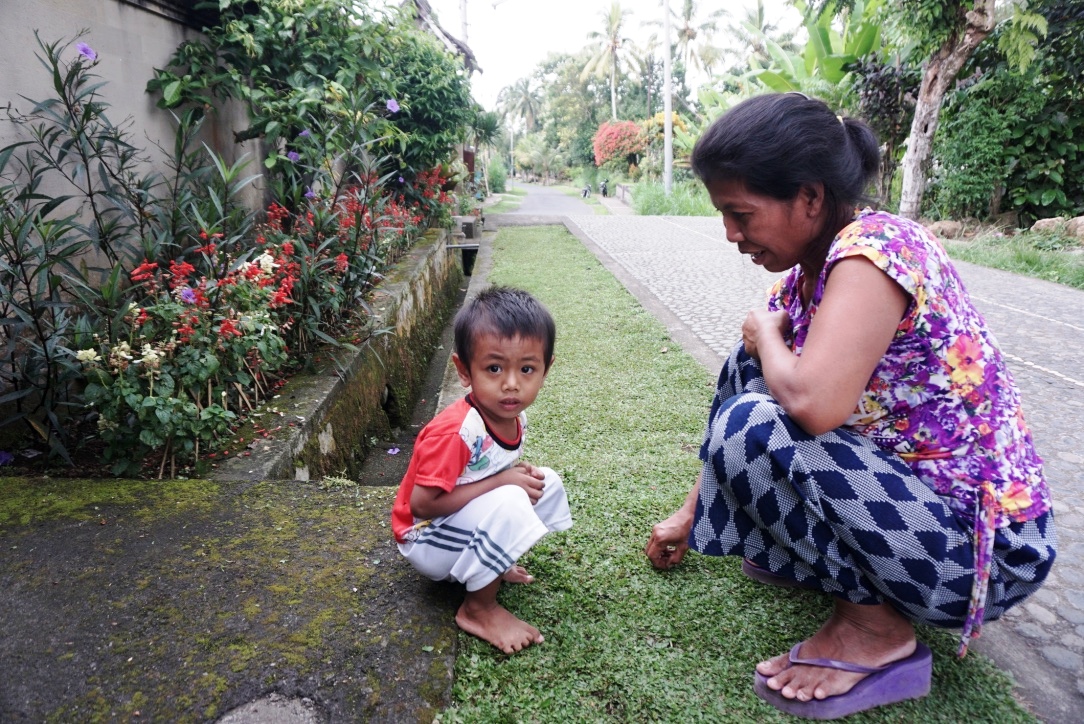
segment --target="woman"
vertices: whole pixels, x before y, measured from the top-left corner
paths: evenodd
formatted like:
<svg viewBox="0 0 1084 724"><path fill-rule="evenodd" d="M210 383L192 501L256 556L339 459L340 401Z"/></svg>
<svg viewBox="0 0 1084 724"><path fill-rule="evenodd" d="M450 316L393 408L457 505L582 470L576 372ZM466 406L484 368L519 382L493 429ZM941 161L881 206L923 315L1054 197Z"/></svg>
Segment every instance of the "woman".
<svg viewBox="0 0 1084 724"><path fill-rule="evenodd" d="M702 449L703 472L679 511L654 527L645 552L655 567L665 570L679 563L690 546L704 554L743 556L742 572L764 583L812 588L834 595L834 613L810 639L756 666L755 689L759 696L785 712L815 718L834 718L928 693L931 670L930 650L916 640L913 622L963 629L960 656L981 627L1038 589L1054 561L1056 544L1049 493L1005 360L940 244L922 226L889 213L854 210L878 169L878 142L869 127L854 119L839 119L823 102L795 93L754 97L732 108L706 131L694 147L692 165L723 217L728 241L770 272L788 272L769 292L768 308L748 313L739 343L721 372Z"/></svg>

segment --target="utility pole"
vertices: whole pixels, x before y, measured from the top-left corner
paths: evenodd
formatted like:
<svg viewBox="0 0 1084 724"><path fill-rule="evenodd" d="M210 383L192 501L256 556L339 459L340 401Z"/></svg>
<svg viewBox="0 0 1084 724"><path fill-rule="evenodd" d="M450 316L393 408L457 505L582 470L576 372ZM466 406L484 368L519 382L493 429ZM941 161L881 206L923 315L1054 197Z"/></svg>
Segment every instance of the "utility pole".
<svg viewBox="0 0 1084 724"><path fill-rule="evenodd" d="M467 0L461 0L460 4L461 8L462 38L464 44L468 44L468 32L467 9Z"/></svg>
<svg viewBox="0 0 1084 724"><path fill-rule="evenodd" d="M664 54L664 166L663 177L665 195L670 196L672 189L673 147L672 94L672 71L670 33L670 17L669 0L663 0Z"/></svg>

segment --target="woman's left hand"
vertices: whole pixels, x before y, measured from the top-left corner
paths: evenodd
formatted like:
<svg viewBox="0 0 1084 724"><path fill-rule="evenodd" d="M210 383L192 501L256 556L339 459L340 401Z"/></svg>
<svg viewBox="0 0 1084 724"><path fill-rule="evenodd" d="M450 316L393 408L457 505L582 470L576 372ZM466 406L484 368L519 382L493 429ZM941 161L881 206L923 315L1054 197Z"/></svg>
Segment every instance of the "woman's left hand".
<svg viewBox="0 0 1084 724"><path fill-rule="evenodd" d="M746 353L755 359L760 359L759 352L759 342L767 335L784 339L790 334L792 329L790 316L784 311L751 310L742 325L742 335Z"/></svg>

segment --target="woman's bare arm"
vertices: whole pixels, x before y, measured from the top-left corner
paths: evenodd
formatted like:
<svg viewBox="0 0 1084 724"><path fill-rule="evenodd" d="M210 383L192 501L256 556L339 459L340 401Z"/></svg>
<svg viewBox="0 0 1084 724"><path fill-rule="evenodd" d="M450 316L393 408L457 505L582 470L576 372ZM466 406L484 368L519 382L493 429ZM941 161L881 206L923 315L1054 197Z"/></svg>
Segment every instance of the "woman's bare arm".
<svg viewBox="0 0 1084 724"><path fill-rule="evenodd" d="M829 275L822 300L811 324L801 356L794 355L787 346L778 322L770 313L753 313L742 330L752 336L769 391L793 420L810 434L820 434L839 427L852 414L876 367L887 351L909 302L908 294L897 283L864 257L852 257L836 262Z"/></svg>

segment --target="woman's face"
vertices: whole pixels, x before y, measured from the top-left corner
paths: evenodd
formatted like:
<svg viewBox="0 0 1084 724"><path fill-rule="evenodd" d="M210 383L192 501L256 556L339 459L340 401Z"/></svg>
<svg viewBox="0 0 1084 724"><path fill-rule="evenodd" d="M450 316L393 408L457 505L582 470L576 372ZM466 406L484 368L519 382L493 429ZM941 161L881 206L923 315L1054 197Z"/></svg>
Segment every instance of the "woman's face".
<svg viewBox="0 0 1084 724"><path fill-rule="evenodd" d="M748 191L740 180L720 180L705 184L713 205L722 213L728 241L737 245L739 252L748 255L753 262L772 272L782 272L804 262L808 265L817 263L815 243L823 226L823 191L818 187L804 187L792 201L782 201Z"/></svg>

